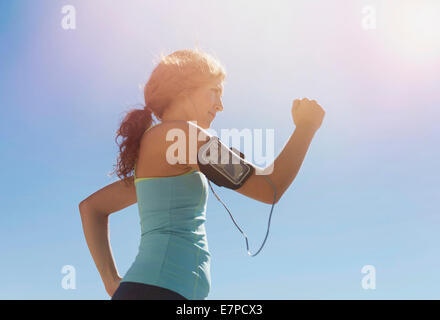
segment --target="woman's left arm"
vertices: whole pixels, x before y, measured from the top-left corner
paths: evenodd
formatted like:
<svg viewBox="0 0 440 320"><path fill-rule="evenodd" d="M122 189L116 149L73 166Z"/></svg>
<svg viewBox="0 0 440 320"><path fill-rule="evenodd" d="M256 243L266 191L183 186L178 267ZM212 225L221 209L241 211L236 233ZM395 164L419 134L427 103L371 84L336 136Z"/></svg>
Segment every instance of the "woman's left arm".
<svg viewBox="0 0 440 320"><path fill-rule="evenodd" d="M123 209L137 202L136 191L132 178L128 178L131 180L120 180L109 185L97 191L82 201L79 205L84 234L93 259L103 281L107 292L111 297L118 286L121 279L118 273L113 257L109 240L108 223L108 216L112 213Z"/></svg>
<svg viewBox="0 0 440 320"><path fill-rule="evenodd" d="M107 216L117 211L119 211L137 202L136 190L134 185L133 176L124 180L120 180L108 185L92 194L81 202L79 206L80 210L82 209L95 213L93 214Z"/></svg>

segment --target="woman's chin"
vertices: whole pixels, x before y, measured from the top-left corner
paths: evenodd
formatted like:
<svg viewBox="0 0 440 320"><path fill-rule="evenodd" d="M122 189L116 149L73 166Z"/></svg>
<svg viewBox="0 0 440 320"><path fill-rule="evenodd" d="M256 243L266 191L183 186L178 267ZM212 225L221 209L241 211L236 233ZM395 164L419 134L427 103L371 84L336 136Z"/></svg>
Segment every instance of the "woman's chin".
<svg viewBox="0 0 440 320"><path fill-rule="evenodd" d="M210 123L209 122L207 123L203 123L201 127L204 129L209 129L210 127Z"/></svg>
<svg viewBox="0 0 440 320"><path fill-rule="evenodd" d="M205 129L208 129L210 126L212 121L210 120L204 120L206 121L201 121L200 124L201 127Z"/></svg>

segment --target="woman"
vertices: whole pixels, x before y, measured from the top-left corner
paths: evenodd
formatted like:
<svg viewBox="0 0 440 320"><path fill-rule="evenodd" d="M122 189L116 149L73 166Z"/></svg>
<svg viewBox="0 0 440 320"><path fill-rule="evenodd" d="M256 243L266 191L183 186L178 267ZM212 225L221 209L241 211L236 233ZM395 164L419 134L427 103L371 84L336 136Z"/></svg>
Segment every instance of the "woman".
<svg viewBox="0 0 440 320"><path fill-rule="evenodd" d="M81 202L79 206L86 240L107 292L114 299L206 299L211 286L210 271L210 256L205 229L207 193L207 178L200 172L197 163L189 162L190 126L197 128L197 150L210 136L207 130L218 112L223 110L222 100L223 84L226 74L225 69L215 57L199 49L178 50L167 56L161 56L160 62L153 71L144 89L145 109L130 111L123 120L115 138L122 137L116 171L121 180L104 187ZM321 125L325 112L314 100L294 100L291 112L296 128L283 150L275 160L273 170L269 176L277 191L276 203L296 177L315 132ZM141 227L141 239L138 255L123 278L119 276L113 259L108 236L108 215L138 202ZM273 203L273 190L264 177L254 173L237 192L256 200L269 204ZM167 132L180 129L186 139L185 161L170 162L166 152L174 142L167 139ZM153 125L152 113L161 121Z"/></svg>

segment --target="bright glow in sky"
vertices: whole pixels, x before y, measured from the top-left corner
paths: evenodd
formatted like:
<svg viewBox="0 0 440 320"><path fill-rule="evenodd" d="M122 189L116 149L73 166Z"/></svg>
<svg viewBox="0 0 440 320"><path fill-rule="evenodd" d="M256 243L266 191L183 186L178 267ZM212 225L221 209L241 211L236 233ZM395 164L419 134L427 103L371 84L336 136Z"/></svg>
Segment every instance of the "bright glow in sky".
<svg viewBox="0 0 440 320"><path fill-rule="evenodd" d="M402 0L395 6L389 6L386 14L390 16L384 22L387 27L387 41L391 42L395 51L396 55L404 57L420 64L428 64L434 62L438 62L440 58L440 2L435 0L423 1Z"/></svg>

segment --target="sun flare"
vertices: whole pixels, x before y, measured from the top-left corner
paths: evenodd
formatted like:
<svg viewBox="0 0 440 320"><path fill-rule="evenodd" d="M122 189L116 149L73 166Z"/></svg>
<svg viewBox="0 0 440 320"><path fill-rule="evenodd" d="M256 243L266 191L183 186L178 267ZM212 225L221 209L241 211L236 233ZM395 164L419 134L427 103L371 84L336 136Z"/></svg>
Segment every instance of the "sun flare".
<svg viewBox="0 0 440 320"><path fill-rule="evenodd" d="M392 45L395 52L413 60L418 60L424 62L440 61L440 1L424 0L426 1L403 1L396 5L389 8L391 12L390 17L389 24L387 28L388 32L388 40Z"/></svg>

